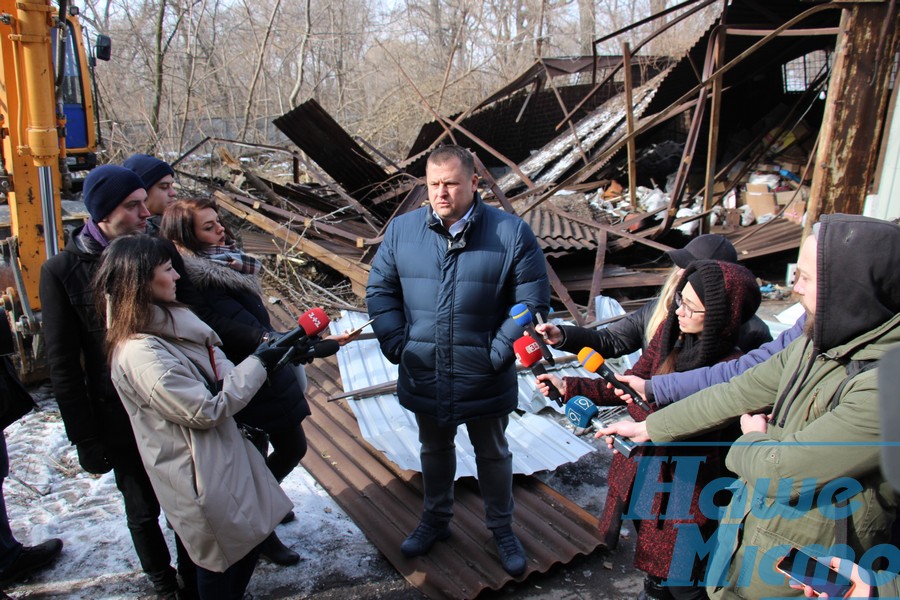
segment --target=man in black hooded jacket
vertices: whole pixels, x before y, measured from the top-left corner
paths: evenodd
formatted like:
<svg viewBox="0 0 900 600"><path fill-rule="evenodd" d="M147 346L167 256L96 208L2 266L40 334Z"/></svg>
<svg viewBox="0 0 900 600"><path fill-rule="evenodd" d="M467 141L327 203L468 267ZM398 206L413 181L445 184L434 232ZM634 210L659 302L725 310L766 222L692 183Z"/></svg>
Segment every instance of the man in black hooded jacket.
<svg viewBox="0 0 900 600"><path fill-rule="evenodd" d="M794 545L814 555L837 554L857 561L865 551L888 541L897 501L879 468L880 429L876 378L878 359L900 340L900 226L856 215L825 215L801 247L795 290L808 314L806 332L780 353L722 385L709 388L651 414L644 423L617 423L601 432L604 436L615 432L638 441L670 442L740 419L743 434L729 450L725 465L739 476L736 493L721 519L712 564L707 581L709 594L717 598L756 598L798 595L771 566Z"/></svg>

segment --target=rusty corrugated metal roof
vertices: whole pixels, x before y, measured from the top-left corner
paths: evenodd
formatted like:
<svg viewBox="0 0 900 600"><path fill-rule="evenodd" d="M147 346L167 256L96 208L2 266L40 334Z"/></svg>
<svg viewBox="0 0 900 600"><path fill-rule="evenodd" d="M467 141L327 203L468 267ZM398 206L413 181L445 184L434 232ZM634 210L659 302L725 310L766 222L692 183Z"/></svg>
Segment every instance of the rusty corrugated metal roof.
<svg viewBox="0 0 900 600"><path fill-rule="evenodd" d="M558 253L567 253L575 251L596 251L598 244L597 238L599 230L581 224L565 217L557 212L541 206L521 216L531 228L538 239L540 246L545 252Z"/></svg>
<svg viewBox="0 0 900 600"><path fill-rule="evenodd" d="M363 440L352 412L344 401L327 402L328 397L341 391L336 360L315 360L306 370L311 382L308 398L314 414L303 422L310 448L303 462L305 467L403 576L430 598L474 598L486 589L498 589L513 579L500 567L490 532L483 525L483 505L473 477L457 481L455 490L455 516L452 526L453 535L447 542L439 544L426 556L408 560L400 553L399 545L419 520L422 503L421 475L401 470ZM601 545L595 518L533 477L517 476L513 487L516 506L514 528L528 554L528 568L523 578L534 572L545 572L557 563L566 563L578 556L590 554Z"/></svg>

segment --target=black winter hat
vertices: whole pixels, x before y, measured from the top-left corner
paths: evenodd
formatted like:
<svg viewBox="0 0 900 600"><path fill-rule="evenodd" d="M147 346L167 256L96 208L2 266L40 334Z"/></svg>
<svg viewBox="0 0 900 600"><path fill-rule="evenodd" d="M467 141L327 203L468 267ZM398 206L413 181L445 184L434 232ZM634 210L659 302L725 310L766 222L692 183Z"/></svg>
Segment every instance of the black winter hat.
<svg viewBox="0 0 900 600"><path fill-rule="evenodd" d="M168 175L175 175L173 168L166 162L152 156L145 154L134 154L124 161L123 166L133 171L139 175L144 183L144 188L148 190L161 179Z"/></svg>
<svg viewBox="0 0 900 600"><path fill-rule="evenodd" d="M103 165L93 169L86 177L83 184L83 200L92 220L97 224L107 216L132 193L136 190L144 188L143 180L132 170L116 165Z"/></svg>
<svg viewBox="0 0 900 600"><path fill-rule="evenodd" d="M692 262L703 259L724 261L737 264L737 253L731 242L723 236L715 234L703 234L690 241L684 248L671 250L666 253L673 262L680 268L687 268Z"/></svg>
<svg viewBox="0 0 900 600"><path fill-rule="evenodd" d="M693 262L686 270L676 289L680 293L689 282L703 303L705 314L703 330L699 335L699 343L694 345L692 351L679 354L677 362L677 371L684 371L711 365L732 353L736 347L740 326L754 315L761 302L761 294L755 278L750 271L740 265L723 261L699 260ZM662 350L664 354L670 353L680 335L675 311L677 307L673 302L664 326Z"/></svg>

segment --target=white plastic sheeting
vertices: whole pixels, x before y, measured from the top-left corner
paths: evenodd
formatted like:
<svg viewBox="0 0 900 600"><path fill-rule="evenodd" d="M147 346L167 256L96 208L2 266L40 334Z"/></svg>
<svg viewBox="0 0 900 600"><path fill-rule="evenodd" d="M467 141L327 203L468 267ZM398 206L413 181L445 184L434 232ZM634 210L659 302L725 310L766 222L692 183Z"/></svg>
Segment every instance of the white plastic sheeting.
<svg viewBox="0 0 900 600"><path fill-rule="evenodd" d="M534 376L529 370L519 375L519 405L524 414L512 413L507 431L507 435L513 455L513 473L529 475L541 471L553 470L563 464L575 461L595 448L561 424L558 415L545 410L540 414L533 414L543 408L537 398ZM402 469L420 471L418 431L414 415L401 406L396 395L392 393L358 399L345 399L354 412L363 437ZM345 391L352 391L396 380L398 368L384 358L375 339L355 341L342 347L337 356ZM474 453L465 427L460 427L456 438L457 454L457 477L476 476ZM362 324L368 319L366 313L348 312L329 325L333 333L339 333ZM587 375L574 363L558 372L559 376ZM564 412L551 400L550 405L559 413ZM370 325L363 333L372 333Z"/></svg>

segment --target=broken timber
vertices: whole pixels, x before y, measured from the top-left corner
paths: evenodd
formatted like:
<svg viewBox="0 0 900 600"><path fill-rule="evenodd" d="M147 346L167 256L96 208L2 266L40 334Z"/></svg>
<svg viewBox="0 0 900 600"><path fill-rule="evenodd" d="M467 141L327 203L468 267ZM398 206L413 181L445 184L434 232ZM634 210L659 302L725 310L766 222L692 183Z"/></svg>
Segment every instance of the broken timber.
<svg viewBox="0 0 900 600"><path fill-rule="evenodd" d="M290 229L287 224L281 224L265 216L250 208L240 205L225 193L218 191L213 194L218 204L237 217L243 219L264 230L287 243L291 247L300 251L343 274L350 280L354 293L361 297L365 297L365 289L368 279L368 265L357 263L336 254L332 251Z"/></svg>

